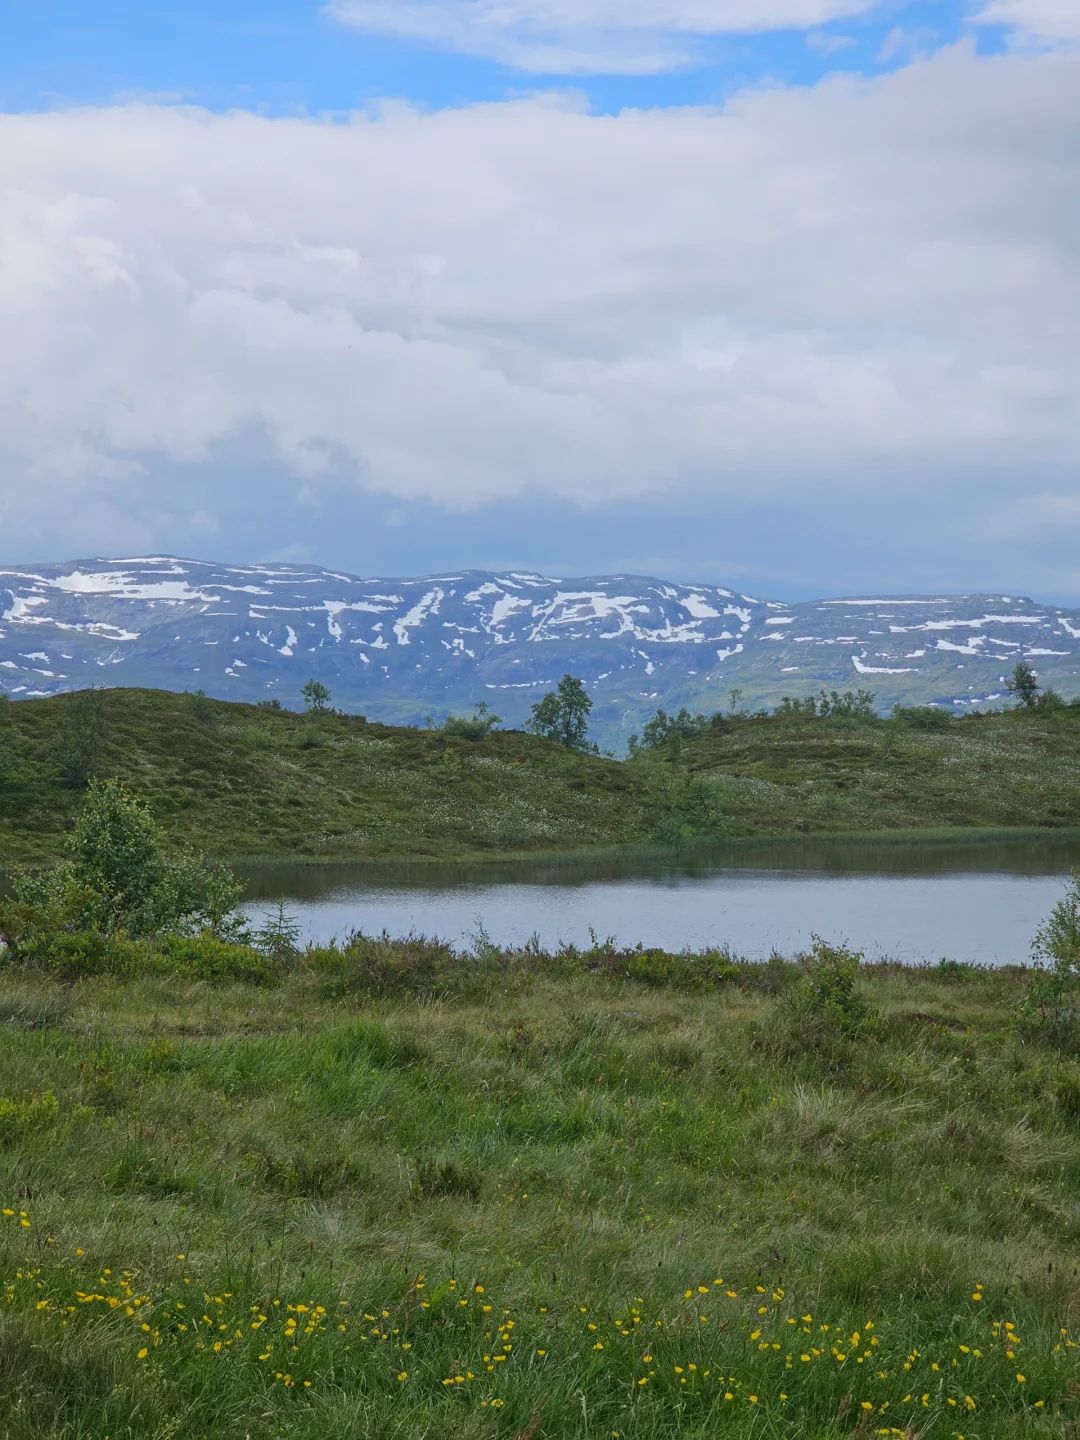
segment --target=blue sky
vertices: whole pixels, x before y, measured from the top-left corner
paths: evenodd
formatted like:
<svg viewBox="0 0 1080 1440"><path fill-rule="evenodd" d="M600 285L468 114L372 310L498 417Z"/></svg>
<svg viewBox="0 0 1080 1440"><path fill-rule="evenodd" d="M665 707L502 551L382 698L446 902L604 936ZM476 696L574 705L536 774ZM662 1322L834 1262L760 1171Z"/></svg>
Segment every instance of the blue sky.
<svg viewBox="0 0 1080 1440"><path fill-rule="evenodd" d="M128 0L8 0L5 42L0 58L0 102L8 111L103 102L138 95L165 97L215 109L252 108L278 113L344 111L392 96L435 107L502 98L517 91L574 86L601 112L628 107L716 103L750 83L813 84L832 71L878 74L907 63L913 50L928 51L969 35L985 54L1001 49L1006 34L1001 26L970 24L974 7L959 0L880 4L866 12L808 28L715 36L701 42L701 60L660 75L543 74L441 50L436 45L351 30L321 6L296 0L172 0L150 5Z"/></svg>
<svg viewBox="0 0 1080 1440"><path fill-rule="evenodd" d="M1080 4L1064 0L366 0L196 0L148 5L122 0L7 0L0 86L0 560L166 551L230 560L301 559L370 574L523 566L560 574L630 571L723 583L793 600L827 592L998 589L1080 600Z"/></svg>

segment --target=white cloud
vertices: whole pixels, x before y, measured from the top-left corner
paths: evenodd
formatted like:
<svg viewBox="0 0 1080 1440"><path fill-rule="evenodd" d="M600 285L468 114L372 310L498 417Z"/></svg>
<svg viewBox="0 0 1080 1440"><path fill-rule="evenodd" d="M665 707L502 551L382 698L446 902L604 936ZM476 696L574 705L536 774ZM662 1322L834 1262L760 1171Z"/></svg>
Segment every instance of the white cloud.
<svg viewBox="0 0 1080 1440"><path fill-rule="evenodd" d="M979 23L1004 25L1014 30L1019 36L1038 41L1080 41L1080 0L990 0L978 10L975 18Z"/></svg>
<svg viewBox="0 0 1080 1440"><path fill-rule="evenodd" d="M1076 494L1080 451L1080 55L1067 52L979 59L961 47L887 77L747 94L723 111L693 109L600 116L540 99L422 114L402 108L341 124L142 106L0 117L0 524L40 554L62 524L88 537L79 548L168 547L170 516L215 510L206 492L177 494L176 472L230 446L233 494L262 509L256 460L269 446L312 496L332 495L344 471L374 492L462 507L527 494L601 503L699 493L763 503L808 492L840 521L884 485L950 496L960 518L988 494L1020 503L1036 475L1040 493Z"/></svg>
<svg viewBox="0 0 1080 1440"><path fill-rule="evenodd" d="M808 28L872 9L879 0L330 0L326 11L342 23L365 32L405 38L488 59L538 74L651 74L692 63L699 53L696 41L708 36Z"/></svg>

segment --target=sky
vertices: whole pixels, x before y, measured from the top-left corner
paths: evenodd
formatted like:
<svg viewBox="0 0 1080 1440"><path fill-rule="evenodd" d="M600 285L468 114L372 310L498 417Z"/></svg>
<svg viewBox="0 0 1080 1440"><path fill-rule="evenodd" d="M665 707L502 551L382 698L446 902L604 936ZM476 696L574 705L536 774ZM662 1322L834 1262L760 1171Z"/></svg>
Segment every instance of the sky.
<svg viewBox="0 0 1080 1440"><path fill-rule="evenodd" d="M784 599L866 592L1002 590L1080 604L1080 0L187 0L6 0L0 56L0 562L164 552L226 561L301 560L372 576L511 567L564 575L632 573L723 584Z"/></svg>

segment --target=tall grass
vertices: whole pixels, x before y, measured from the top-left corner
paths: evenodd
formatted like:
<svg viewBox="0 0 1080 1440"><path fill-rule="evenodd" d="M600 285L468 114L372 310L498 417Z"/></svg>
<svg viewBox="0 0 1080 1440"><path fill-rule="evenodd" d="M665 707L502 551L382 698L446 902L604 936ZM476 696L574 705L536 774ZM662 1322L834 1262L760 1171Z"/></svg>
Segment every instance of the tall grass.
<svg viewBox="0 0 1080 1440"><path fill-rule="evenodd" d="M414 940L409 983L385 986L393 943L372 941L346 984L310 955L271 989L176 975L58 981L6 971L0 977L0 1437L318 1436L479 1437L825 1437L887 1433L937 1437L1065 1436L1080 1417L1076 1332L1080 1324L1080 1121L1072 1102L1080 1066L1067 1049L1020 1044L1011 1019L1027 979L1022 973L862 967L842 1025L787 967L726 966L706 984L656 964L635 977L629 952L558 964L533 952L473 965L467 985L428 984Z"/></svg>

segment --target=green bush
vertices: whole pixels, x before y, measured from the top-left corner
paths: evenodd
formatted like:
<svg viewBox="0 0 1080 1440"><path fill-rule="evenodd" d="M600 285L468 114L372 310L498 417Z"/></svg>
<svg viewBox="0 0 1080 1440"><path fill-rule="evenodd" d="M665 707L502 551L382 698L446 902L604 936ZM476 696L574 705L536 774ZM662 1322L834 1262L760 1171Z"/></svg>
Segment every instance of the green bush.
<svg viewBox="0 0 1080 1440"><path fill-rule="evenodd" d="M413 935L394 941L386 932L375 938L355 932L340 946L317 947L308 952L309 962L316 976L320 994L332 997L351 994L385 997L405 994L426 995L441 991L466 968L468 963L447 943L435 938Z"/></svg>
<svg viewBox="0 0 1080 1440"><path fill-rule="evenodd" d="M107 935L95 930L50 931L36 928L36 915L25 930L16 931L10 915L4 921L11 927L4 933L8 943L6 959L46 971L67 982L98 975L133 975L148 967L145 947L123 936Z"/></svg>
<svg viewBox="0 0 1080 1440"><path fill-rule="evenodd" d="M482 701L476 705L472 716L457 716L449 713L440 728L443 733L449 736L475 741L484 739L501 725L502 721L500 716L489 710L486 702Z"/></svg>
<svg viewBox="0 0 1080 1440"><path fill-rule="evenodd" d="M639 945L633 948L618 947L615 940L595 941L587 951L579 952L570 947L562 952L560 958L575 968L616 980L623 980L653 986L666 986L686 990L709 988L741 978L743 969L734 963L728 950L716 949L700 953L685 952L677 953Z"/></svg>
<svg viewBox="0 0 1080 1440"><path fill-rule="evenodd" d="M93 964L92 951L105 955L104 937L149 938L170 934L193 935L209 933L225 941L243 937L245 922L238 909L243 887L225 867L212 865L193 853L170 854L165 848L162 832L146 805L118 781L92 783L67 845L71 859L51 870L23 875L15 881L10 898L0 906L0 935L12 959L31 959L65 952L64 936L71 937L67 948L84 957L79 964Z"/></svg>
<svg viewBox="0 0 1080 1440"><path fill-rule="evenodd" d="M906 707L898 704L893 707L892 714L893 720L898 724L908 729L940 731L950 729L953 717L949 712L941 708L929 705Z"/></svg>
<svg viewBox="0 0 1080 1440"><path fill-rule="evenodd" d="M260 985L273 984L281 975L281 969L272 960L249 945L220 940L212 935L168 936L163 938L157 947L144 947L144 954L149 961L147 968L161 968L174 975L215 983L232 982Z"/></svg>
<svg viewBox="0 0 1080 1440"><path fill-rule="evenodd" d="M809 1060L828 1071L844 1070L852 1061L858 1046L874 1035L874 1015L857 990L857 979L863 956L845 945L831 946L815 934L810 953L801 960L797 981L783 989L773 1010L758 1032L755 1045L776 1057L788 1061Z"/></svg>

